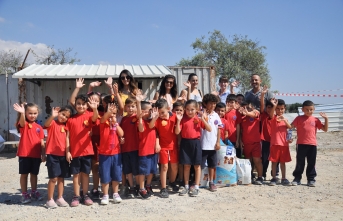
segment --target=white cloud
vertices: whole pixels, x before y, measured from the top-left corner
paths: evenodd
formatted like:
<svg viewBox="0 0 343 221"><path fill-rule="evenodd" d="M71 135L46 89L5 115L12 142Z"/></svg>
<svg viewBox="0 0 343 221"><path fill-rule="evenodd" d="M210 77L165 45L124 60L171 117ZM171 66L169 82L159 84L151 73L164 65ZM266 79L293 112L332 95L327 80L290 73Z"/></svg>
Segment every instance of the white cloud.
<svg viewBox="0 0 343 221"><path fill-rule="evenodd" d="M23 56L24 57L29 49L31 48L31 50L35 51L36 54L40 55L45 53L46 51L47 45L43 43L34 44L26 42L22 43L23 42L12 41L8 41L0 39L0 46L1 50L9 51L10 50L15 50L21 53ZM31 52L30 52L27 58L26 63L27 64L31 64L35 63L35 58Z"/></svg>
<svg viewBox="0 0 343 221"><path fill-rule="evenodd" d="M0 23L5 23L5 19L1 17L0 18Z"/></svg>
<svg viewBox="0 0 343 221"><path fill-rule="evenodd" d="M151 26L156 29L160 28L158 27L160 26L156 24L152 24Z"/></svg>

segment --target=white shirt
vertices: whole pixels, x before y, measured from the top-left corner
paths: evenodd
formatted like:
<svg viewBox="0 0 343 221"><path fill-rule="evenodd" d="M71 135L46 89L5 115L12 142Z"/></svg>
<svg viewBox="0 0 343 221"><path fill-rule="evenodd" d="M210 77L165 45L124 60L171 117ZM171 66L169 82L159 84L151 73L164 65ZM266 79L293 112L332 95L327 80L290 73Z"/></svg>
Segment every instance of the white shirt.
<svg viewBox="0 0 343 221"><path fill-rule="evenodd" d="M202 148L202 150L215 150L215 146L217 141L218 127L222 127L222 123L220 118L218 114L217 113L213 111L212 113L208 115L208 123L211 127L211 132L206 131L208 130L202 129L201 139L200 140Z"/></svg>

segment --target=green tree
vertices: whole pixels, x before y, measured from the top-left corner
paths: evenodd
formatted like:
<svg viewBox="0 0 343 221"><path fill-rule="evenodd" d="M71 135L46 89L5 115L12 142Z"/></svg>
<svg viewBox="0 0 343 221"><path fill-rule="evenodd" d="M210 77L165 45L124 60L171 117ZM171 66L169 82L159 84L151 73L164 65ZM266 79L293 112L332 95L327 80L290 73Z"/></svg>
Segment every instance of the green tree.
<svg viewBox="0 0 343 221"><path fill-rule="evenodd" d="M80 59L76 58L77 52L73 55L71 55L71 53L73 49L72 48L62 49L55 49L53 45L51 46L47 46L47 47L46 51L42 54L38 54L33 51L32 52L38 64L47 64L45 65L54 64L73 64L80 61Z"/></svg>
<svg viewBox="0 0 343 221"><path fill-rule="evenodd" d="M302 104L300 103L295 103L287 105L287 112L292 113L298 113L299 115L298 107L302 107Z"/></svg>
<svg viewBox="0 0 343 221"><path fill-rule="evenodd" d="M197 38L191 45L197 54L191 58L182 58L177 65L182 66L215 66L217 75L224 75L229 78L233 78L239 81L241 93L244 93L251 88L250 83L250 76L253 74L257 74L261 77L263 84L268 86L270 88L270 82L271 78L269 72L266 62L264 50L267 48L264 46L260 46L258 41L253 41L246 36L234 35L229 43L227 38L217 30L212 31L214 32L209 32L209 37L202 36L201 38Z"/></svg>
<svg viewBox="0 0 343 221"><path fill-rule="evenodd" d="M15 73L20 65L23 59L23 55L19 52L15 50L8 50L10 51L1 50L0 53L0 74L6 74L6 71L9 75L11 73Z"/></svg>

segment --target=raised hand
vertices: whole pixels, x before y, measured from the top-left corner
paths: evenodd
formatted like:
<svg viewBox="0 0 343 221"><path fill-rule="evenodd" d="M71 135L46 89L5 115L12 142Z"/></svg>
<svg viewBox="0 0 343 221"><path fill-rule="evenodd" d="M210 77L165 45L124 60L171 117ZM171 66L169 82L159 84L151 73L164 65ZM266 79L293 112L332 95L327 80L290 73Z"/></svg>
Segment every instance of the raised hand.
<svg viewBox="0 0 343 221"><path fill-rule="evenodd" d="M25 114L25 109L24 104L18 105L20 104L15 103L13 106L14 110L18 112L18 113Z"/></svg>
<svg viewBox="0 0 343 221"><path fill-rule="evenodd" d="M142 94L137 94L136 96L136 100L139 102L145 99L147 96Z"/></svg>
<svg viewBox="0 0 343 221"><path fill-rule="evenodd" d="M106 80L104 80L105 84L109 87L111 87L113 82L113 81L112 77L110 77Z"/></svg>
<svg viewBox="0 0 343 221"><path fill-rule="evenodd" d="M152 111L152 118L158 118L159 115L158 108L154 107Z"/></svg>
<svg viewBox="0 0 343 221"><path fill-rule="evenodd" d="M278 102L279 101L275 98L273 98L270 100L273 105L276 106L277 106Z"/></svg>
<svg viewBox="0 0 343 221"><path fill-rule="evenodd" d="M80 88L79 89L83 87L85 84L83 84L84 80L83 78L78 78L80 79L76 79L76 88Z"/></svg>
<svg viewBox="0 0 343 221"><path fill-rule="evenodd" d="M53 106L51 113L51 114L53 117L57 117L59 112L61 108L60 107L56 107L54 108Z"/></svg>
<svg viewBox="0 0 343 221"><path fill-rule="evenodd" d="M118 94L119 90L118 88L118 84L116 83L114 83L113 86L113 90L114 94Z"/></svg>
<svg viewBox="0 0 343 221"><path fill-rule="evenodd" d="M176 112L176 116L177 120L181 121L183 117L183 114L178 112L177 114Z"/></svg>
<svg viewBox="0 0 343 221"><path fill-rule="evenodd" d="M91 82L90 85L92 87L96 87L101 85L101 82L99 81L94 81L96 82Z"/></svg>
<svg viewBox="0 0 343 221"><path fill-rule="evenodd" d="M264 85L261 92L262 94L266 94L268 91L268 86L266 85Z"/></svg>
<svg viewBox="0 0 343 221"><path fill-rule="evenodd" d="M247 107L240 107L239 110L240 113L244 115L247 115L248 111L246 108Z"/></svg>
<svg viewBox="0 0 343 221"><path fill-rule="evenodd" d="M191 85L189 81L183 83L185 87L186 86L187 88L191 88Z"/></svg>
<svg viewBox="0 0 343 221"><path fill-rule="evenodd" d="M276 118L277 122L286 121L288 120L283 116L281 115L282 116L277 116L277 120Z"/></svg>
<svg viewBox="0 0 343 221"><path fill-rule="evenodd" d="M208 119L208 112L207 114L206 110L203 112L199 112L201 113L200 116L204 121L207 121Z"/></svg>
<svg viewBox="0 0 343 221"><path fill-rule="evenodd" d="M177 98L178 101L184 101L182 100L187 101L186 95L185 94L181 94L183 95Z"/></svg>
<svg viewBox="0 0 343 221"><path fill-rule="evenodd" d="M326 114L327 113L321 112L320 113L319 112L320 116L324 118L324 119L327 118L328 118Z"/></svg>
<svg viewBox="0 0 343 221"><path fill-rule="evenodd" d="M109 103L108 106L108 110L107 111L112 113L116 113L116 109L117 109L116 105L113 103Z"/></svg>
<svg viewBox="0 0 343 221"><path fill-rule="evenodd" d="M91 109L96 109L98 105L98 103L91 97L89 98L88 99L88 104Z"/></svg>
<svg viewBox="0 0 343 221"><path fill-rule="evenodd" d="M230 86L234 87L238 87L239 83L239 81L235 80L234 81L230 83Z"/></svg>

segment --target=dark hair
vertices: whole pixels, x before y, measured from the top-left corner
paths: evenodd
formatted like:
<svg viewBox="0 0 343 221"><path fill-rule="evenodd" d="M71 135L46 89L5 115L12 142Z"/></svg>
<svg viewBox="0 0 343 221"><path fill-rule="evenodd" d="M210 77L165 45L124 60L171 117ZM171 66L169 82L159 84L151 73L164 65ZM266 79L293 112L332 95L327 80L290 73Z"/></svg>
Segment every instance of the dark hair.
<svg viewBox="0 0 343 221"><path fill-rule="evenodd" d="M99 102L101 99L101 94L99 92L95 92L91 91L92 92L88 92L87 95L89 97L93 96L94 95L98 96L99 98Z"/></svg>
<svg viewBox="0 0 343 221"><path fill-rule="evenodd" d="M207 103L212 102L218 103L218 97L215 95L211 94L207 94L205 95L204 96L202 102L202 103L206 105Z"/></svg>
<svg viewBox="0 0 343 221"><path fill-rule="evenodd" d="M229 94L226 99L226 103L230 103L228 102L233 101L237 102L237 96L234 94Z"/></svg>
<svg viewBox="0 0 343 221"><path fill-rule="evenodd" d="M286 106L286 104L284 100L282 99L278 99L278 104L276 105L280 106L278 105L282 105Z"/></svg>
<svg viewBox="0 0 343 221"><path fill-rule="evenodd" d="M312 101L308 100L307 100L303 102L302 107L309 106L314 106L314 103Z"/></svg>
<svg viewBox="0 0 343 221"><path fill-rule="evenodd" d="M64 111L68 111L70 114L70 116L73 115L73 110L72 106L68 105L66 105L62 107L61 108L59 111L60 112Z"/></svg>
<svg viewBox="0 0 343 221"><path fill-rule="evenodd" d="M102 100L107 104L112 103L114 103L118 110L119 107L118 102L114 97L114 95L109 95L105 96ZM104 108L104 112L105 111L107 111L107 107L106 106L106 110Z"/></svg>
<svg viewBox="0 0 343 221"><path fill-rule="evenodd" d="M193 104L197 109L198 107L198 102L196 100L190 99L191 100L187 100L184 106L186 109L187 105Z"/></svg>
<svg viewBox="0 0 343 221"><path fill-rule="evenodd" d="M107 93L101 93L100 95L101 99L102 99L108 95Z"/></svg>
<svg viewBox="0 0 343 221"><path fill-rule="evenodd" d="M242 94L237 94L236 97L238 98L239 97L243 97L244 100L245 96Z"/></svg>
<svg viewBox="0 0 343 221"><path fill-rule="evenodd" d="M155 103L155 107L160 109L163 108L167 108L167 110L169 106L167 101L164 99L158 99Z"/></svg>
<svg viewBox="0 0 343 221"><path fill-rule="evenodd" d="M194 73L190 73L192 74L189 74L188 79L188 81L190 81L192 77L196 76L196 77L198 76Z"/></svg>
<svg viewBox="0 0 343 221"><path fill-rule="evenodd" d="M124 88L124 84L122 82L121 78L122 74L126 74L130 79L129 88L131 93L135 95L136 95L136 94L138 90L138 88L136 82L131 73L131 72L125 69L123 70L122 70L119 76L118 81L118 91L121 92Z"/></svg>
<svg viewBox="0 0 343 221"><path fill-rule="evenodd" d="M75 105L76 103L76 101L80 99L81 100L84 102L88 102L88 96L85 94L80 94L76 96L75 101Z"/></svg>
<svg viewBox="0 0 343 221"><path fill-rule="evenodd" d="M224 82L229 82L229 79L225 76L221 76L219 79L219 83Z"/></svg>
<svg viewBox="0 0 343 221"><path fill-rule="evenodd" d="M127 98L125 101L125 105L130 105L128 104L136 103L136 101L132 98Z"/></svg>
<svg viewBox="0 0 343 221"><path fill-rule="evenodd" d="M216 108L226 108L226 105L224 103L220 102L218 104L217 102Z"/></svg>
<svg viewBox="0 0 343 221"><path fill-rule="evenodd" d="M174 99L172 100L176 100L177 96L177 84L176 79L174 75L166 75L163 79L161 83L160 89L159 92L159 99L162 96L166 95L166 91L165 84L167 80L168 79L170 78L174 80L173 86L170 91L171 97Z"/></svg>
<svg viewBox="0 0 343 221"><path fill-rule="evenodd" d="M251 105L251 107L255 108L255 106L253 102L251 101L243 101L241 104L241 106L244 106Z"/></svg>
<svg viewBox="0 0 343 221"><path fill-rule="evenodd" d="M37 104L33 103L24 103L24 107L25 111L24 115L25 115L28 108L36 107L39 114L41 111L41 110ZM19 124L19 122L21 115L22 114L18 113L16 123L17 132L20 133ZM28 121L27 118L25 116L25 121L29 122Z"/></svg>
<svg viewBox="0 0 343 221"><path fill-rule="evenodd" d="M173 103L173 109L174 109L181 106L183 109L184 107L184 105L179 101L177 101Z"/></svg>
<svg viewBox="0 0 343 221"><path fill-rule="evenodd" d="M141 101L141 109L144 110L148 109L149 106L151 106L151 103L146 101Z"/></svg>
<svg viewBox="0 0 343 221"><path fill-rule="evenodd" d="M265 106L268 107L273 107L273 103L269 100L267 100Z"/></svg>

